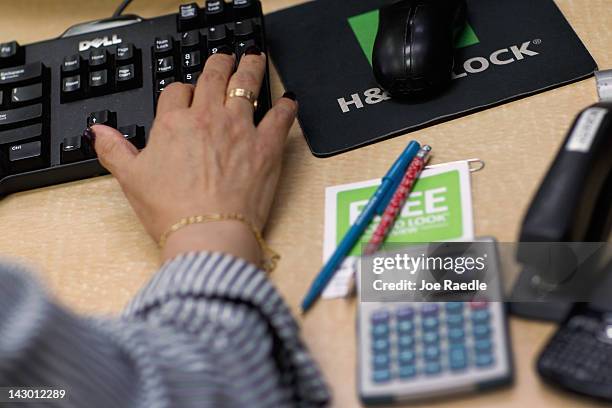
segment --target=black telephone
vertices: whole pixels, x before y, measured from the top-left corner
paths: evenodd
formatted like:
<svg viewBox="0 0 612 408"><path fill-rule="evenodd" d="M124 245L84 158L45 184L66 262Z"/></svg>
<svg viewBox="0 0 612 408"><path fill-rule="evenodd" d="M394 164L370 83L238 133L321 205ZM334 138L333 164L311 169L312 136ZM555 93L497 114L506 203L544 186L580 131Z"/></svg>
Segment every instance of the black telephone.
<svg viewBox="0 0 612 408"><path fill-rule="evenodd" d="M607 274L607 279L600 283L591 296L591 303L576 303L563 323L544 348L537 362L537 369L542 378L551 383L574 392L606 400L612 401L612 262L604 269Z"/></svg>
<svg viewBox="0 0 612 408"><path fill-rule="evenodd" d="M564 293L560 287L576 273L571 262L570 242L604 242L608 240L612 219L612 99L608 99L612 82L612 70L597 73L602 101L587 108L578 115L553 164L549 170L524 219L520 236L520 242L568 242L568 247L566 252L561 245L555 244L550 256L559 266L543 270L533 263L529 251L518 250L517 259L525 267L514 288L513 299L527 298L543 300L536 302L516 302L511 304L512 312L521 316L558 321L562 320L572 306L572 298L577 299L576 287L572 288L573 293ZM583 286L579 290L589 291L599 278L601 268L594 268L595 258L589 268L593 276L580 276Z"/></svg>

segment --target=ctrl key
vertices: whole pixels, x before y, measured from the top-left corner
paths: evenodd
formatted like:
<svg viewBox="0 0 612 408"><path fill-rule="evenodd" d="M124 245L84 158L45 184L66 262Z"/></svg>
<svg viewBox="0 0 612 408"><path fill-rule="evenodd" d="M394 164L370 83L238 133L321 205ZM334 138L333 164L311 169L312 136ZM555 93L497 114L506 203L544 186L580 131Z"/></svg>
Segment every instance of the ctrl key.
<svg viewBox="0 0 612 408"><path fill-rule="evenodd" d="M11 145L8 149L9 168L11 173L21 173L41 168L45 166L45 161L42 152L42 145L40 141L33 141L33 142Z"/></svg>

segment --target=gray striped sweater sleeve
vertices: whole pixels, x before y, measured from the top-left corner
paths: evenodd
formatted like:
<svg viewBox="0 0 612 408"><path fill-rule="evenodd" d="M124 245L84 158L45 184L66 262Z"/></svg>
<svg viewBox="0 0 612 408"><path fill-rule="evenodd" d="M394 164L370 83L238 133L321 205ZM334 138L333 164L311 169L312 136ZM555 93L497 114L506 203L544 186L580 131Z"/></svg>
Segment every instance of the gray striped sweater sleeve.
<svg viewBox="0 0 612 408"><path fill-rule="evenodd" d="M301 340L298 327L287 306L261 270L240 259L217 253L189 253L166 263L130 303L120 318L109 319L79 317L52 302L41 288L21 266L0 264L0 387L51 387L67 389L67 398L61 401L46 401L26 405L32 407L124 407L128 408L239 407L316 407L329 405L330 395L319 370Z"/></svg>

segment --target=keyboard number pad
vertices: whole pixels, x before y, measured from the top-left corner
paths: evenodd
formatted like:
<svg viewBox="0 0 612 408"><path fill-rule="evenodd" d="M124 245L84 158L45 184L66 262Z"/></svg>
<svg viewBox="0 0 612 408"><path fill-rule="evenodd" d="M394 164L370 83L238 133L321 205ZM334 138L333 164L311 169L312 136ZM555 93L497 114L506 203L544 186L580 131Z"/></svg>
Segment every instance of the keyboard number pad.
<svg viewBox="0 0 612 408"><path fill-rule="evenodd" d="M371 357L372 382L376 383L403 382L425 377L434 377L446 372L457 374L465 372L469 369L482 370L495 366L495 357L491 321L491 311L488 302L451 302L447 303L429 303L401 305L395 309L386 308L375 311L370 315Z"/></svg>

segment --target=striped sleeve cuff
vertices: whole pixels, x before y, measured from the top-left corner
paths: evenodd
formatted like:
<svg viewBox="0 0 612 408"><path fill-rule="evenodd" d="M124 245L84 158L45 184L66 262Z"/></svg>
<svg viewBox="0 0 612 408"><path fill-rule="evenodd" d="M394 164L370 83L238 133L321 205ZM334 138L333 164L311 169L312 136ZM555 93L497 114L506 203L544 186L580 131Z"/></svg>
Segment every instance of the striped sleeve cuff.
<svg viewBox="0 0 612 408"><path fill-rule="evenodd" d="M318 367L308 352L299 335L299 328L288 307L262 270L244 260L220 253L197 252L182 255L164 264L152 279L139 293L127 307L124 313L124 319L146 316L148 312L170 301L180 300L187 301L191 300L220 299L243 304L258 310L270 325L282 348L279 353L281 369L295 388L295 394L300 406L325 406L331 398Z"/></svg>

